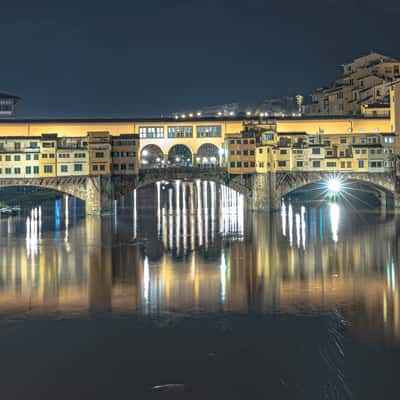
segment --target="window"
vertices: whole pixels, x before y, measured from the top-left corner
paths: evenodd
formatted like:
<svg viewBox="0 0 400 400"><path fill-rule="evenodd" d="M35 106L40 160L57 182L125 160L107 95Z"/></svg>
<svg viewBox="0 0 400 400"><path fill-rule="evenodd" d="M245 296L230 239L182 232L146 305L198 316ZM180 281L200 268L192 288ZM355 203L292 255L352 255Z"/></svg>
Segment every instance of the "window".
<svg viewBox="0 0 400 400"><path fill-rule="evenodd" d="M55 147L55 143L53 142L43 142L42 145L43 148L53 148Z"/></svg>
<svg viewBox="0 0 400 400"><path fill-rule="evenodd" d="M27 161L31 160L31 155L30 154L26 154L25 158L26 158Z"/></svg>
<svg viewBox="0 0 400 400"><path fill-rule="evenodd" d="M140 138L164 138L164 128L162 127L139 127L139 130Z"/></svg>
<svg viewBox="0 0 400 400"><path fill-rule="evenodd" d="M39 174L39 167L38 166L34 166L33 169L34 174Z"/></svg>
<svg viewBox="0 0 400 400"><path fill-rule="evenodd" d="M244 168L248 168L249 167L249 163L248 162L244 162Z"/></svg>
<svg viewBox="0 0 400 400"><path fill-rule="evenodd" d="M76 172L80 172L84 169L83 168L82 164L74 164L74 171Z"/></svg>
<svg viewBox="0 0 400 400"><path fill-rule="evenodd" d="M241 151L239 150L237 150L236 153L237 155L241 155Z"/></svg>
<svg viewBox="0 0 400 400"><path fill-rule="evenodd" d="M21 168L17 168L19 167L15 168L14 169L14 174L20 174L21 172Z"/></svg>
<svg viewBox="0 0 400 400"><path fill-rule="evenodd" d="M230 167L233 168L235 167L235 162L230 162Z"/></svg>
<svg viewBox="0 0 400 400"><path fill-rule="evenodd" d="M242 167L242 162L238 161L237 163L237 167L240 168Z"/></svg>
<svg viewBox="0 0 400 400"><path fill-rule="evenodd" d="M5 173L7 174L11 174L12 173L12 169L10 168L5 168Z"/></svg>
<svg viewBox="0 0 400 400"><path fill-rule="evenodd" d="M346 168L351 168L352 166L352 162L351 161L347 161L346 166L348 167Z"/></svg>
<svg viewBox="0 0 400 400"><path fill-rule="evenodd" d="M42 157L43 159L48 158L48 154L42 154Z"/></svg>
<svg viewBox="0 0 400 400"><path fill-rule="evenodd" d="M168 138L189 138L193 137L193 127L191 126L174 126L172 127L168 127Z"/></svg>
<svg viewBox="0 0 400 400"><path fill-rule="evenodd" d="M53 171L53 166L51 165L45 165L44 168L44 172L47 173L52 173Z"/></svg>
<svg viewBox="0 0 400 400"><path fill-rule="evenodd" d="M345 168L345 161L341 161L340 164L340 168Z"/></svg>
<svg viewBox="0 0 400 400"><path fill-rule="evenodd" d="M395 138L392 136L385 136L384 139L384 143L395 143Z"/></svg>
<svg viewBox="0 0 400 400"><path fill-rule="evenodd" d="M74 156L76 158L85 158L86 156L86 154L84 153L75 153Z"/></svg>
<svg viewBox="0 0 400 400"><path fill-rule="evenodd" d="M29 147L32 148L37 148L38 146L37 142L30 142Z"/></svg>
<svg viewBox="0 0 400 400"><path fill-rule="evenodd" d="M361 153L364 154L368 153L367 152L367 150L366 149L362 149Z"/></svg>
<svg viewBox="0 0 400 400"><path fill-rule="evenodd" d="M233 151L232 149L230 152L230 155L234 155L235 153L234 149Z"/></svg>
<svg viewBox="0 0 400 400"><path fill-rule="evenodd" d="M49 156L49 158L55 158L55 154L54 153L50 153Z"/></svg>
<svg viewBox="0 0 400 400"><path fill-rule="evenodd" d="M232 139L228 142L231 144L234 144L235 142L236 141Z"/></svg>
<svg viewBox="0 0 400 400"><path fill-rule="evenodd" d="M130 170L134 170L134 164L128 164L128 169Z"/></svg>
<svg viewBox="0 0 400 400"><path fill-rule="evenodd" d="M242 154L247 156L248 154L248 150L244 150L243 152L244 153Z"/></svg>
<svg viewBox="0 0 400 400"><path fill-rule="evenodd" d="M355 154L360 154L361 153L360 149L356 149L355 152Z"/></svg>
<svg viewBox="0 0 400 400"><path fill-rule="evenodd" d="M236 140L236 144L241 144L241 140L239 139L240 140Z"/></svg>
<svg viewBox="0 0 400 400"><path fill-rule="evenodd" d="M31 168L32 167L28 166L26 167L25 168L25 172L27 175L31 174Z"/></svg>
<svg viewBox="0 0 400 400"><path fill-rule="evenodd" d="M116 171L119 169L119 164L112 164L112 168L115 172Z"/></svg>
<svg viewBox="0 0 400 400"><path fill-rule="evenodd" d="M14 145L15 150L20 150L21 148L21 143L18 142L17 141Z"/></svg>
<svg viewBox="0 0 400 400"><path fill-rule="evenodd" d="M126 164L121 164L120 167L121 170L126 170L127 168L126 169Z"/></svg>
<svg viewBox="0 0 400 400"><path fill-rule="evenodd" d="M315 168L320 168L321 164L321 162L319 161L313 161L312 165L314 169Z"/></svg>
<svg viewBox="0 0 400 400"><path fill-rule="evenodd" d="M274 134L265 134L265 139L268 141L273 141L274 139Z"/></svg>
<svg viewBox="0 0 400 400"><path fill-rule="evenodd" d="M286 161L278 161L278 167L286 167Z"/></svg>
<svg viewBox="0 0 400 400"><path fill-rule="evenodd" d="M296 164L297 167L303 167L304 166L304 162L302 161L297 161Z"/></svg>
<svg viewBox="0 0 400 400"><path fill-rule="evenodd" d="M263 149L261 148L260 147L258 151L260 155L261 154L263 153Z"/></svg>
<svg viewBox="0 0 400 400"><path fill-rule="evenodd" d="M101 171L105 171L105 165L100 165L100 169Z"/></svg>
<svg viewBox="0 0 400 400"><path fill-rule="evenodd" d="M104 152L96 152L95 155L96 158L104 158Z"/></svg>
<svg viewBox="0 0 400 400"><path fill-rule="evenodd" d="M38 160L39 158L39 154L34 154L34 160Z"/></svg>
<svg viewBox="0 0 400 400"><path fill-rule="evenodd" d="M20 161L21 158L20 155L15 155L14 157L14 161Z"/></svg>
<svg viewBox="0 0 400 400"><path fill-rule="evenodd" d="M254 150L250 150L250 155L253 156L255 155L255 151Z"/></svg>
<svg viewBox="0 0 400 400"><path fill-rule="evenodd" d="M332 168L336 167L336 162L327 162L326 165L328 168Z"/></svg>
<svg viewBox="0 0 400 400"><path fill-rule="evenodd" d="M97 171L98 170L98 166L97 165L93 165L93 168L92 166L93 171Z"/></svg>
<svg viewBox="0 0 400 400"><path fill-rule="evenodd" d="M253 169L255 167L255 163L253 160L251 163L250 161L250 165Z"/></svg>
<svg viewBox="0 0 400 400"><path fill-rule="evenodd" d="M340 140L340 144L346 144L347 143L347 139L345 137L341 137Z"/></svg>
<svg viewBox="0 0 400 400"><path fill-rule="evenodd" d="M60 155L59 153L59 158L69 158L70 156L70 154L66 153L61 153Z"/></svg>
<svg viewBox="0 0 400 400"><path fill-rule="evenodd" d="M312 154L317 155L321 154L321 149L319 148L312 148Z"/></svg>
<svg viewBox="0 0 400 400"><path fill-rule="evenodd" d="M380 161L371 161L370 164L370 168L381 168L382 166L382 162Z"/></svg>
<svg viewBox="0 0 400 400"><path fill-rule="evenodd" d="M11 161L11 156L10 155L6 155L5 159L7 160L5 161Z"/></svg>
<svg viewBox="0 0 400 400"><path fill-rule="evenodd" d="M217 125L215 126L198 126L197 129L197 137L221 137L221 126Z"/></svg>
<svg viewBox="0 0 400 400"><path fill-rule="evenodd" d="M260 162L259 165L260 168L264 168L264 162Z"/></svg>
<svg viewBox="0 0 400 400"><path fill-rule="evenodd" d="M287 154L287 150L286 149L282 149L281 151L280 149L280 154Z"/></svg>
<svg viewBox="0 0 400 400"><path fill-rule="evenodd" d="M61 165L61 172L65 173L68 172L68 166L66 165Z"/></svg>
<svg viewBox="0 0 400 400"><path fill-rule="evenodd" d="M248 144L248 140L246 138L244 141L243 139L243 144Z"/></svg>

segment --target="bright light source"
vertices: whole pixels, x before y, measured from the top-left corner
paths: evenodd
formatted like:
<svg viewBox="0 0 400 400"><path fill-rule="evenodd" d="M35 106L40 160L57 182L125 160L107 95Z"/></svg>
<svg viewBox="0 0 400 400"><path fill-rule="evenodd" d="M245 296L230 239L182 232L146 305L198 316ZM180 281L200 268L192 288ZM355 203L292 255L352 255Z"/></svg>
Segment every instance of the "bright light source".
<svg viewBox="0 0 400 400"><path fill-rule="evenodd" d="M201 112L197 112L197 116L199 117L203 114Z"/></svg>
<svg viewBox="0 0 400 400"><path fill-rule="evenodd" d="M342 186L340 180L335 178L332 178L328 180L327 185L329 191L332 192L336 193L340 192Z"/></svg>
<svg viewBox="0 0 400 400"><path fill-rule="evenodd" d="M144 157L148 155L149 154L148 150L143 150L142 153L143 158Z"/></svg>
<svg viewBox="0 0 400 400"><path fill-rule="evenodd" d="M186 118L186 116L187 115L183 114L182 113L181 118Z"/></svg>
<svg viewBox="0 0 400 400"><path fill-rule="evenodd" d="M235 114L232 110L229 114L230 116L234 116Z"/></svg>
<svg viewBox="0 0 400 400"><path fill-rule="evenodd" d="M175 160L177 161L175 162L177 162L181 161L180 160L179 156L178 158L177 156Z"/></svg>
<svg viewBox="0 0 400 400"><path fill-rule="evenodd" d="M193 113L190 113L189 116L191 119L193 117Z"/></svg>
<svg viewBox="0 0 400 400"><path fill-rule="evenodd" d="M156 160L158 162L162 161L161 160L160 157L157 157Z"/></svg>
<svg viewBox="0 0 400 400"><path fill-rule="evenodd" d="M264 113L260 113L260 116L263 117L264 117Z"/></svg>
<svg viewBox="0 0 400 400"><path fill-rule="evenodd" d="M247 116L251 116L251 112L249 111L247 111L246 114Z"/></svg>
<svg viewBox="0 0 400 400"><path fill-rule="evenodd" d="M175 119L179 119L179 116L177 115L174 116Z"/></svg>

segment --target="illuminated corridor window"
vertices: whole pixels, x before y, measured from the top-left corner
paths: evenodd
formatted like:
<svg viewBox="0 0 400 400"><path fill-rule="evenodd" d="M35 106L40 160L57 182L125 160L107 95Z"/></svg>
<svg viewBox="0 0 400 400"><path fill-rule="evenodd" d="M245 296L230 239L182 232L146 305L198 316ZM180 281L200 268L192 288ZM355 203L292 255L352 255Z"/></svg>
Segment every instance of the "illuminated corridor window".
<svg viewBox="0 0 400 400"><path fill-rule="evenodd" d="M217 126L219 125L215 126L198 126L197 129L197 137L221 137L221 126Z"/></svg>
<svg viewBox="0 0 400 400"><path fill-rule="evenodd" d="M139 130L140 138L164 138L164 129L163 127L159 127L155 126L157 127L139 127Z"/></svg>
<svg viewBox="0 0 400 400"><path fill-rule="evenodd" d="M171 126L169 127L168 128L168 138L189 138L193 137L193 130L192 126Z"/></svg>
<svg viewBox="0 0 400 400"><path fill-rule="evenodd" d="M53 167L50 165L45 165L44 168L44 172L47 173L52 173L53 171Z"/></svg>

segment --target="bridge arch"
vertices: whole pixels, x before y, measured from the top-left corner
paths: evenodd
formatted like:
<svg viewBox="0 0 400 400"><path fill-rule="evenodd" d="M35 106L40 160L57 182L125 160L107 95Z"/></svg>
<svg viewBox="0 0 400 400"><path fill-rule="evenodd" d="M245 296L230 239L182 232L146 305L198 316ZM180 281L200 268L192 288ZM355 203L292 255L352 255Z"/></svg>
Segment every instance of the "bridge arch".
<svg viewBox="0 0 400 400"><path fill-rule="evenodd" d="M344 187L344 192L359 189L354 185L361 185L370 189L380 201L382 205L387 205L388 196L392 199L396 190L394 181L391 174L345 173L335 174L324 172L318 173L289 173L285 174L279 173L276 174L276 192L279 198L284 197L302 189L306 189L308 185L317 184L321 184L321 190L328 189L325 185L329 179L339 179L342 183Z"/></svg>
<svg viewBox="0 0 400 400"><path fill-rule="evenodd" d="M169 150L168 155L168 160L169 164L177 166L191 166L192 164L192 152L189 146L188 146L184 144L177 144L172 146Z"/></svg>
<svg viewBox="0 0 400 400"><path fill-rule="evenodd" d="M148 166L161 166L164 161L164 155L162 149L158 146L154 144L148 144L141 149L140 156L141 164Z"/></svg>
<svg viewBox="0 0 400 400"><path fill-rule="evenodd" d="M199 166L218 166L220 163L220 153L219 149L215 144L209 143L204 143L198 148L196 156L195 164Z"/></svg>

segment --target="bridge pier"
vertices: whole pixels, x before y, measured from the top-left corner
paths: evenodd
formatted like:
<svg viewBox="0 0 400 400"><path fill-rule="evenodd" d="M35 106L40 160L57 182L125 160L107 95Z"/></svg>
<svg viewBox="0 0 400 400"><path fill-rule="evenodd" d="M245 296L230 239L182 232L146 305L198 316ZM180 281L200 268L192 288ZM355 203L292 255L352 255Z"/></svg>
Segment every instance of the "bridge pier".
<svg viewBox="0 0 400 400"><path fill-rule="evenodd" d="M276 174L272 172L266 173L259 173L255 174L252 178L252 193L251 200L249 205L251 210L256 211L275 211L280 209L281 205L281 199L279 194L276 188Z"/></svg>
<svg viewBox="0 0 400 400"><path fill-rule="evenodd" d="M86 196L85 207L87 215L100 215L107 214L112 212L112 203L114 196L113 184L111 176L102 175L104 176L93 176L89 177L86 181Z"/></svg>

